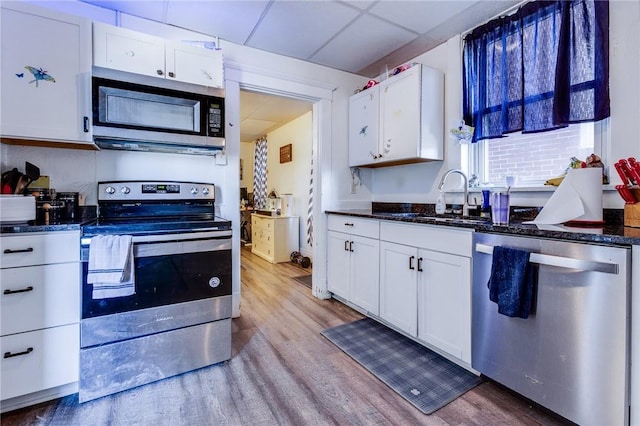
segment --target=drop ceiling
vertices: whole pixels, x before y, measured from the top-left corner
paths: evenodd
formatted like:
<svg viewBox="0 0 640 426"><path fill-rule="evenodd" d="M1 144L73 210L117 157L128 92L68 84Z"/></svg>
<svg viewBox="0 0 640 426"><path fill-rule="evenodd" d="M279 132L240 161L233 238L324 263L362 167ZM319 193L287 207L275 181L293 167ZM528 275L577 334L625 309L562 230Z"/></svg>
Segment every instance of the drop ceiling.
<svg viewBox="0 0 640 426"><path fill-rule="evenodd" d="M243 142L252 142L272 131L312 110L312 104L307 101L245 91L240 91L240 140Z"/></svg>
<svg viewBox="0 0 640 426"><path fill-rule="evenodd" d="M377 0L369 1L311 0L82 0L91 4L217 37L227 41L311 62L317 64L373 78L380 74L384 67L393 68L433 48L455 35L468 30L511 8L522 0ZM296 115L294 106L302 107L297 117L310 110L311 106L305 102L283 99L283 105L275 107L273 98L245 93L241 99L241 113L246 113L246 123L241 123L242 141L252 140L264 134L257 131L261 127L272 130L279 125L269 126L269 122L282 124L289 116ZM244 105L249 102L260 102L260 105Z"/></svg>

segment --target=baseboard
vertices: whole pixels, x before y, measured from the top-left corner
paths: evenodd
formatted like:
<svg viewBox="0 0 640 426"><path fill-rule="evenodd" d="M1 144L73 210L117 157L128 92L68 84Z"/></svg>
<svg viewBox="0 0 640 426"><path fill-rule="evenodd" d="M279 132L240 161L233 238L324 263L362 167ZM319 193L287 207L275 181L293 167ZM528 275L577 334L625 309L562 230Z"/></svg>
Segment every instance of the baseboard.
<svg viewBox="0 0 640 426"><path fill-rule="evenodd" d="M68 384L36 392L7 399L0 402L0 414L33 405L70 395L78 392L78 382L74 382Z"/></svg>

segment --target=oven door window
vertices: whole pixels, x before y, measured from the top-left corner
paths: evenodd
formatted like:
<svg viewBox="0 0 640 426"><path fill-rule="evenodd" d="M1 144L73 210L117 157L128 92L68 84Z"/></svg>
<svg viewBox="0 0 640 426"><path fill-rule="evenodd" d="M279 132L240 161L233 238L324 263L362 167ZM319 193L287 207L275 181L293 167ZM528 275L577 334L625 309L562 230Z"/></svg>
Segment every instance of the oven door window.
<svg viewBox="0 0 640 426"><path fill-rule="evenodd" d="M88 262L83 262L83 318L88 318L203 299L232 294L231 249L219 249L219 242L212 240L196 242L168 242L152 244L138 244L134 245L135 263L135 294L130 296L101 299L92 299L93 286L86 282ZM212 245L218 245L215 249Z"/></svg>

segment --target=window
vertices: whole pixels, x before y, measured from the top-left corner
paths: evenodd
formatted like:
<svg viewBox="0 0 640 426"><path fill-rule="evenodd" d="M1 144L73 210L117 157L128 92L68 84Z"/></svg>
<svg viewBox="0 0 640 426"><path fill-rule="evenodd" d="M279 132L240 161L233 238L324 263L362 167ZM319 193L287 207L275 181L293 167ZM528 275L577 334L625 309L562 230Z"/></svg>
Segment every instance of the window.
<svg viewBox="0 0 640 426"><path fill-rule="evenodd" d="M475 128L470 149L470 173L475 173L481 182L503 183L506 175L517 175L521 185L541 183L564 172L572 157L583 159L593 152L602 156L602 135L607 125L600 123L609 117L608 19L608 1L573 0L544 2L532 1L522 6L512 15L495 19L466 35L463 53L463 110L465 123Z"/></svg>
<svg viewBox="0 0 640 426"><path fill-rule="evenodd" d="M571 158L575 157L584 161L590 154L595 153L600 156L604 164L607 164L606 151L608 140L608 119L595 123L582 123L547 132L530 134L515 133L503 138L485 140L471 145L463 153L468 157L469 175L476 175L480 184L505 185L505 176L517 176L517 186L529 187L542 185L548 179L562 175L568 166Z"/></svg>

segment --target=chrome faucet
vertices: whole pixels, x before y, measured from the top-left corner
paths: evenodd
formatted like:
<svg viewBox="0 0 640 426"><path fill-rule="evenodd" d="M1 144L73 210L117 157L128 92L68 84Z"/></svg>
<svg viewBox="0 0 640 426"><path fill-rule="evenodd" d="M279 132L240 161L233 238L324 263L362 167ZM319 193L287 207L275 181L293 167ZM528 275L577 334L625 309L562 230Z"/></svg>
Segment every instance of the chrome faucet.
<svg viewBox="0 0 640 426"><path fill-rule="evenodd" d="M443 176L438 188L441 192L446 180L450 175L455 173L461 175L463 179L464 183L464 198L462 214L464 216L469 216L468 193L468 180L466 175L461 170L457 169L449 169Z"/></svg>

